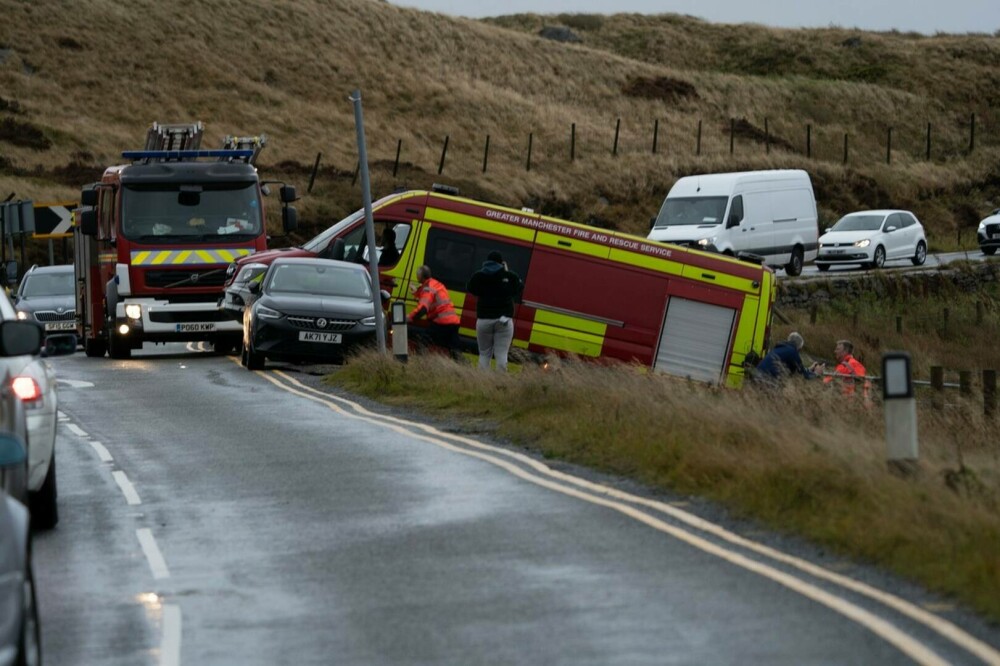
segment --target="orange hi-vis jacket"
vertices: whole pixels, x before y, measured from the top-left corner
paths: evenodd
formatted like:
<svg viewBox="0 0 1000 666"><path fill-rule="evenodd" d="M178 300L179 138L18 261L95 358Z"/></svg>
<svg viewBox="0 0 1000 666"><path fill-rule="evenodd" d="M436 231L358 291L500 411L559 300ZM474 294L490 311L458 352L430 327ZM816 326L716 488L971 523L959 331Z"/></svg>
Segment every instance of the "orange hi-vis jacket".
<svg viewBox="0 0 1000 666"><path fill-rule="evenodd" d="M418 303L409 316L412 321L425 314L429 322L441 325L456 325L460 323L460 319L457 315L446 288L441 282L433 278L429 278L419 285L416 292Z"/></svg>
<svg viewBox="0 0 1000 666"><path fill-rule="evenodd" d="M835 374L844 376L843 383L843 391L844 395L853 395L856 390L856 384L860 383L863 387L863 395L867 398L869 393L870 383L867 379L861 379L866 377L866 370L864 366L851 355L847 354L841 362L839 362L835 369ZM828 376L824 378L824 383L830 383L836 378L832 376Z"/></svg>

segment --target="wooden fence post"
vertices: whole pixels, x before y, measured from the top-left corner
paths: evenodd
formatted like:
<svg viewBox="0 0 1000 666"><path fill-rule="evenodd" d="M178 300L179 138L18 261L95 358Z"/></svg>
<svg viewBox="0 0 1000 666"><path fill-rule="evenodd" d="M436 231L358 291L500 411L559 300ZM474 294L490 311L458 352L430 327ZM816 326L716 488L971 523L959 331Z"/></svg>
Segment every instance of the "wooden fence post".
<svg viewBox="0 0 1000 666"><path fill-rule="evenodd" d="M533 140L533 133L529 133L529 138L527 154L526 171L530 172L531 164L531 159Z"/></svg>
<svg viewBox="0 0 1000 666"><path fill-rule="evenodd" d="M735 126L735 118L731 118L730 127L730 155L734 155L734 148Z"/></svg>
<svg viewBox="0 0 1000 666"><path fill-rule="evenodd" d="M960 370L959 373L960 394L967 397L970 396L972 391L971 386L971 381L972 373L968 370Z"/></svg>
<svg viewBox="0 0 1000 666"><path fill-rule="evenodd" d="M393 177L395 178L397 175L399 162L401 151L401 146L402 140L398 138L397 144L397 148L393 170Z"/></svg>
<svg viewBox="0 0 1000 666"><path fill-rule="evenodd" d="M931 366L931 386L933 390L932 405L935 409L941 409L943 405L943 401L941 396L944 387L943 374L943 367L939 366Z"/></svg>
<svg viewBox="0 0 1000 666"><path fill-rule="evenodd" d="M698 123L697 132L696 155L699 156L701 155L701 148L702 126L702 120L699 120Z"/></svg>
<svg viewBox="0 0 1000 666"><path fill-rule="evenodd" d="M806 129L806 157L811 159L811 124L807 124Z"/></svg>
<svg viewBox="0 0 1000 666"><path fill-rule="evenodd" d="M901 335L902 331L902 316L897 315L896 318L896 333Z"/></svg>
<svg viewBox="0 0 1000 666"><path fill-rule="evenodd" d="M576 132L576 124L572 122L571 127L571 145L570 158L571 162L575 161L575 154Z"/></svg>
<svg viewBox="0 0 1000 666"><path fill-rule="evenodd" d="M843 163L846 164L848 163L848 145L849 137L848 133L844 133L843 150Z"/></svg>
<svg viewBox="0 0 1000 666"><path fill-rule="evenodd" d="M892 127L890 126L887 131L887 142L886 163L891 164L892 138Z"/></svg>
<svg viewBox="0 0 1000 666"><path fill-rule="evenodd" d="M997 383L995 370L982 370L983 384L984 412L985 416L994 416L996 412L996 385Z"/></svg>
<svg viewBox="0 0 1000 666"><path fill-rule="evenodd" d="M970 134L969 153L973 153L975 146L975 132L976 118L975 113L972 113L970 120Z"/></svg>
<svg viewBox="0 0 1000 666"><path fill-rule="evenodd" d="M926 146L926 154L925 159L930 162L931 156L931 123L929 122L927 123Z"/></svg>
<svg viewBox="0 0 1000 666"><path fill-rule="evenodd" d="M488 161L488 157L490 144L490 136L488 133L486 136L484 151L483 165L482 170L485 174L487 170Z"/></svg>
<svg viewBox="0 0 1000 666"><path fill-rule="evenodd" d="M450 136L446 135L444 142L438 170L438 175L442 174L445 162Z"/></svg>
<svg viewBox="0 0 1000 666"><path fill-rule="evenodd" d="M652 148L652 154L656 154L657 150L658 132L658 119L654 119L654 126Z"/></svg>
<svg viewBox="0 0 1000 666"><path fill-rule="evenodd" d="M620 116L616 122L616 126L614 138L613 151L613 156L617 156L617 152L618 148L620 127L621 121Z"/></svg>
<svg viewBox="0 0 1000 666"><path fill-rule="evenodd" d="M351 185L354 186L358 177L360 169L360 159L356 164L355 170L354 170L352 178Z"/></svg>
<svg viewBox="0 0 1000 666"><path fill-rule="evenodd" d="M314 165L307 188L307 193L311 192L313 186L320 162L321 156L321 152L318 152L315 160Z"/></svg>
<svg viewBox="0 0 1000 666"><path fill-rule="evenodd" d="M770 143L769 122L767 117L764 117L765 144L766 154L770 154Z"/></svg>

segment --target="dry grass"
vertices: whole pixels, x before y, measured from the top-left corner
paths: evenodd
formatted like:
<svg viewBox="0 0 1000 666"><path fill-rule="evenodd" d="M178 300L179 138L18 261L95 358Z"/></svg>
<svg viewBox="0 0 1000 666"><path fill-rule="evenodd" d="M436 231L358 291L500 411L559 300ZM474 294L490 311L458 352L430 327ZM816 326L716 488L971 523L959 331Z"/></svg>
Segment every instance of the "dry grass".
<svg viewBox="0 0 1000 666"><path fill-rule="evenodd" d="M996 426L973 408L936 412L922 406L919 411L921 468L917 476L903 479L887 471L881 407L845 402L841 395L818 382L793 384L778 392L720 390L630 368L559 362L547 371L531 365L509 375L486 373L436 356L412 358L408 366L374 354L360 356L328 380L386 402L414 407L449 420L472 419L494 424L497 434L554 458L572 461L678 492L706 496L776 529L797 533L851 557L878 564L956 598L995 619L1000 619L1000 565L995 554L1000 532L1000 457L992 434Z"/></svg>
<svg viewBox="0 0 1000 666"><path fill-rule="evenodd" d="M210 146L227 134L267 133L272 139L260 162L267 175L287 178L305 190L316 153L324 155L313 191L299 203L304 239L360 204L360 192L350 182L356 159L351 90L362 90L376 197L398 186L425 187L442 179L477 197L642 234L675 178L695 172L801 166L813 174L824 225L850 209L890 205L913 209L929 227L932 250L954 247L957 229L967 229L1000 200L1000 142L996 137L997 39L978 35L927 37L837 29L800 31L710 24L684 16L525 16L479 22L411 10L372 0L221 1L205 4L140 0L125 7L107 0L37 4L0 0L0 115L38 128L52 146L41 150L0 139L0 190L40 200L66 199L140 141L148 123L204 119ZM542 24L567 23L585 38L582 44L561 44L535 36ZM695 91L665 99L624 94L636 81L668 81L666 89ZM979 117L979 150L966 158L969 113ZM922 162L924 132L929 121L935 129L935 161ZM886 126L895 126L893 166L884 166ZM730 117L745 120L731 157L728 133ZM776 144L767 156L760 139L765 117ZM569 163L570 125L577 124L576 163ZM616 119L622 118L618 158L611 156ZM805 158L805 125L813 125L812 158ZM653 120L661 122L657 156L651 154ZM850 163L842 165L843 133L851 134ZM491 138L489 170L481 173L486 134ZM437 175L445 135L450 144L443 174ZM403 143L398 176L391 174L398 139ZM702 155L694 155L698 120L703 124ZM533 134L531 171L526 170L528 134ZM57 173L70 162L82 167Z"/></svg>

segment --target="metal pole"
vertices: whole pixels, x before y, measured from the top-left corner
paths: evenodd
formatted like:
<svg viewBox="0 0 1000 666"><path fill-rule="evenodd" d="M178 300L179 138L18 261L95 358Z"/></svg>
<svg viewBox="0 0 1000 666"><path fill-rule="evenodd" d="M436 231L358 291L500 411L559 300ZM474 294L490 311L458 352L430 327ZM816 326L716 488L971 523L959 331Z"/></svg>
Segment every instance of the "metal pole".
<svg viewBox="0 0 1000 666"><path fill-rule="evenodd" d="M441 156L438 170L438 174L441 175L443 172L450 136L446 135L444 142Z"/></svg>
<svg viewBox="0 0 1000 666"><path fill-rule="evenodd" d="M381 292L375 244L375 236L365 134L364 129L360 90L355 90L350 98L354 106L359 158L359 168L362 184L362 191L365 216L365 223L368 252L369 271L373 286L373 301L375 317L377 341L380 353L386 354L386 339L384 317L381 300Z"/></svg>

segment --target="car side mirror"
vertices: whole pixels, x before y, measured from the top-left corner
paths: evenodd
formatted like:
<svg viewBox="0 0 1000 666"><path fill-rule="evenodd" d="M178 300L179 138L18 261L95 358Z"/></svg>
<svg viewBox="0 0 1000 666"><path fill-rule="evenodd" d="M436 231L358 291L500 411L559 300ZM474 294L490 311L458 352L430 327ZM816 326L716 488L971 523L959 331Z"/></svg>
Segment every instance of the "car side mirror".
<svg viewBox="0 0 1000 666"><path fill-rule="evenodd" d="M656 216L650 218L649 223L649 229L651 230L654 228L656 220Z"/></svg>
<svg viewBox="0 0 1000 666"><path fill-rule="evenodd" d="M47 336L42 351L42 355L47 357L71 355L75 353L78 345L77 335L73 334L58 334Z"/></svg>
<svg viewBox="0 0 1000 666"><path fill-rule="evenodd" d="M289 206L285 206L282 211L282 220L283 230L286 235L289 234L297 229L297 210L293 207Z"/></svg>
<svg viewBox="0 0 1000 666"><path fill-rule="evenodd" d="M897 230L897 227L895 226L888 226L885 230L887 233L890 232Z"/></svg>
<svg viewBox="0 0 1000 666"><path fill-rule="evenodd" d="M259 294L261 289L261 282L252 282L248 284L248 291L253 294Z"/></svg>
<svg viewBox="0 0 1000 666"><path fill-rule="evenodd" d="M43 330L37 322L29 321L10 320L0 322L0 355L7 356L33 355L38 354L41 348L43 339Z"/></svg>
<svg viewBox="0 0 1000 666"><path fill-rule="evenodd" d="M825 229L825 233L830 233L833 231L832 227L828 227Z"/></svg>

